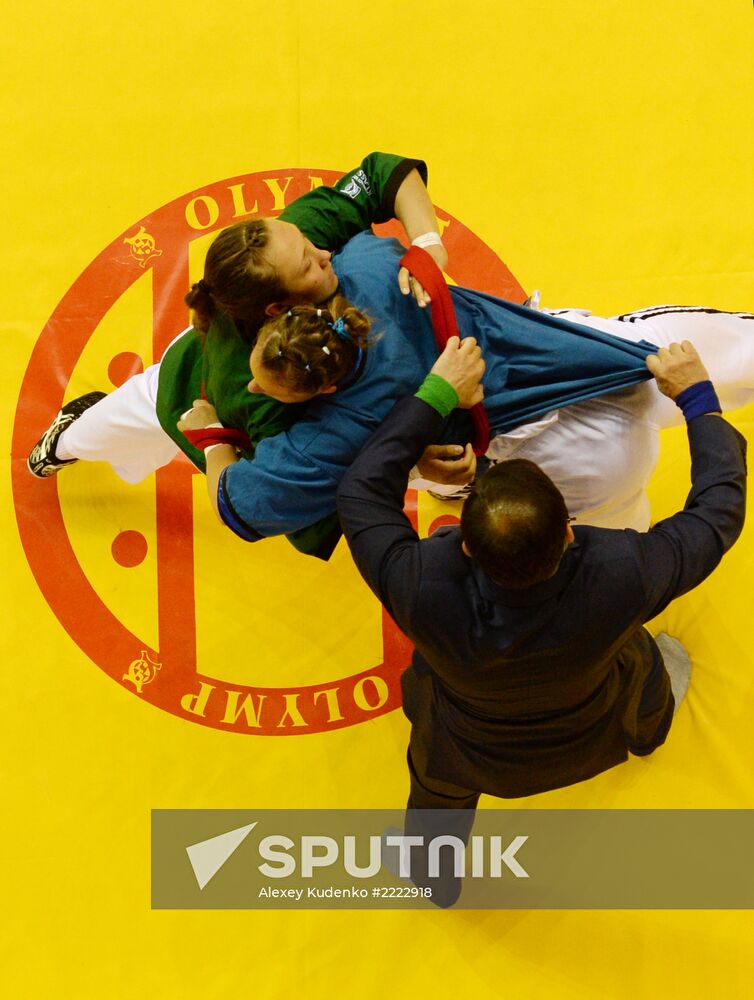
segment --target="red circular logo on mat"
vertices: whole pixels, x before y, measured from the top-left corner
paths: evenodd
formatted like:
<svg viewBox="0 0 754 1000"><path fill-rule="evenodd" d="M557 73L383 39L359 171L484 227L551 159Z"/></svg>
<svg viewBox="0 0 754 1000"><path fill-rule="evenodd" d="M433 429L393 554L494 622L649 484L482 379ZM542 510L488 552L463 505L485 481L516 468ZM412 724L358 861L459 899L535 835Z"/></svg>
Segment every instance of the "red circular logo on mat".
<svg viewBox="0 0 754 1000"><path fill-rule="evenodd" d="M24 377L14 425L12 470L15 509L21 538L31 570L52 611L77 645L108 675L139 698L184 719L222 730L248 734L284 735L320 732L356 724L400 706L400 673L409 661L411 645L384 613L382 619L382 662L352 675L344 663L342 677L318 684L279 688L229 683L202 672L198 663L194 584L192 466L180 459L155 473L158 634L157 647L137 636L108 608L83 570L67 533L58 490L58 476L42 482L28 474L25 458L62 403L69 380L90 337L112 307L147 269L151 270L153 290L153 355L158 358L187 321L183 297L189 285L189 249L193 240L245 217L276 215L294 199L322 183L333 184L341 175L333 171L293 169L250 174L215 183L172 201L120 234L85 270L64 297L40 335ZM525 294L501 260L454 217L437 210L450 260L449 275L456 282L522 302ZM112 541L111 557L120 567L137 567L147 556L147 540L137 531L121 530ZM107 369L115 385L142 369L136 354L116 353ZM380 235L401 235L400 226L379 226ZM406 513L416 519L409 503Z"/></svg>

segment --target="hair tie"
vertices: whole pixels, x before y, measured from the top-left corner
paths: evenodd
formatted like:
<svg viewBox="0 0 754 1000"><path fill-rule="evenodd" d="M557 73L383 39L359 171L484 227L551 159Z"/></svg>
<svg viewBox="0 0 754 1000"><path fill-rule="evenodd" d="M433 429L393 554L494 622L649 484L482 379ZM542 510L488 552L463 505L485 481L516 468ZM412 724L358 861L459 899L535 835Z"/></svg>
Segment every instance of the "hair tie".
<svg viewBox="0 0 754 1000"><path fill-rule="evenodd" d="M211 288L207 285L203 278L194 284L194 288L204 294L211 296L212 292Z"/></svg>
<svg viewBox="0 0 754 1000"><path fill-rule="evenodd" d="M357 353L355 361L350 371L337 382L338 390L341 391L349 387L357 380L361 373L365 359L365 353L363 347L357 346Z"/></svg>
<svg viewBox="0 0 754 1000"><path fill-rule="evenodd" d="M344 340L349 341L352 339L349 335L343 318L339 317L334 323L329 323L328 326L335 332L337 336Z"/></svg>

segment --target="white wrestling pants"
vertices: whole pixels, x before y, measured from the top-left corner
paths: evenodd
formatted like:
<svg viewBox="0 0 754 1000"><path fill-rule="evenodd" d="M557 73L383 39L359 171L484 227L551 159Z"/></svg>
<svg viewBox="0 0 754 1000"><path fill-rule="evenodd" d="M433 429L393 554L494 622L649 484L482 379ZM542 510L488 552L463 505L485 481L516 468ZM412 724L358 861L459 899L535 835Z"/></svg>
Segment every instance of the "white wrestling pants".
<svg viewBox="0 0 754 1000"><path fill-rule="evenodd" d="M163 430L157 418L156 405L160 366L158 363L135 375L87 410L64 431L60 440L68 455L86 461L108 461L118 476L127 483L134 484L143 480L157 469L168 464L179 452L177 445ZM189 329L182 331L179 337L187 333Z"/></svg>
<svg viewBox="0 0 754 1000"><path fill-rule="evenodd" d="M580 523L606 527L648 530L651 512L645 491L659 454L659 429L683 423L683 414L673 401L662 395L653 379L634 387L570 406L494 439L486 455L495 462L518 457L537 463L561 489L570 514ZM725 412L754 401L754 315L723 313L699 307L653 307L609 320L578 310L548 310L551 314L634 341L645 340L662 347L683 339L693 342L706 366ZM458 487L432 487L434 492L451 492Z"/></svg>

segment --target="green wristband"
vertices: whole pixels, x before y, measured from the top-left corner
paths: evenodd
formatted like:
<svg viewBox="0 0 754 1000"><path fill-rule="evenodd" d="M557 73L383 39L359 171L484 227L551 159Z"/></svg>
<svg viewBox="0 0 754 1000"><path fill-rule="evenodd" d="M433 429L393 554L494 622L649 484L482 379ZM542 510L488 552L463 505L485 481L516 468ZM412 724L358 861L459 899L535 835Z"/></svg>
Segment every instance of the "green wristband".
<svg viewBox="0 0 754 1000"><path fill-rule="evenodd" d="M459 400L458 394L451 384L440 376L430 373L425 378L415 395L434 408L441 416L446 417L457 407Z"/></svg>

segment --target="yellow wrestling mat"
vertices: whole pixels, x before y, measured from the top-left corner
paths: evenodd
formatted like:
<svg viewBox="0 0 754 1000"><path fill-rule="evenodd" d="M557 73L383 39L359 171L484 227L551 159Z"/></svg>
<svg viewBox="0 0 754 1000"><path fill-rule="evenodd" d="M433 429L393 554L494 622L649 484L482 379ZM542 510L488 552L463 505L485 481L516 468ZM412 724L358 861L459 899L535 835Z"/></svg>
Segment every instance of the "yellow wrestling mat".
<svg viewBox="0 0 754 1000"><path fill-rule="evenodd" d="M431 193L447 230L452 278L498 288L504 260L524 289L542 288L544 306L584 306L606 316L658 302L703 303L734 310L754 309L754 122L753 15L749 0L513 3L509 0L318 9L296 2L208 7L171 0L149 7L76 1L66 7L33 1L6 14L5 79L0 98L5 123L3 317L10 357L4 371L5 485L3 496L5 652L3 779L5 895L1 984L12 998L258 997L396 996L636 999L656 995L747 997L754 977L753 918L749 911L151 911L149 813L156 808L400 808L405 800L407 723L397 708L396 681L408 650L359 579L342 544L328 565L298 556L283 539L248 546L215 523L200 479L181 463L129 489L106 467L79 465L54 481L39 483L24 472L25 455L62 400L112 385L154 359L187 322L181 300L213 230L253 208L275 212L300 184L342 173L375 148L426 159ZM754 529L749 528L712 578L653 623L684 641L695 660L690 691L664 748L575 787L507 804L510 808L754 808L754 639L751 626ZM689 475L684 435L667 433L651 493L656 517L682 504ZM416 515L422 533L449 508L422 497ZM472 278L463 267L469 245L488 263ZM733 416L737 427L754 439L754 407Z"/></svg>

